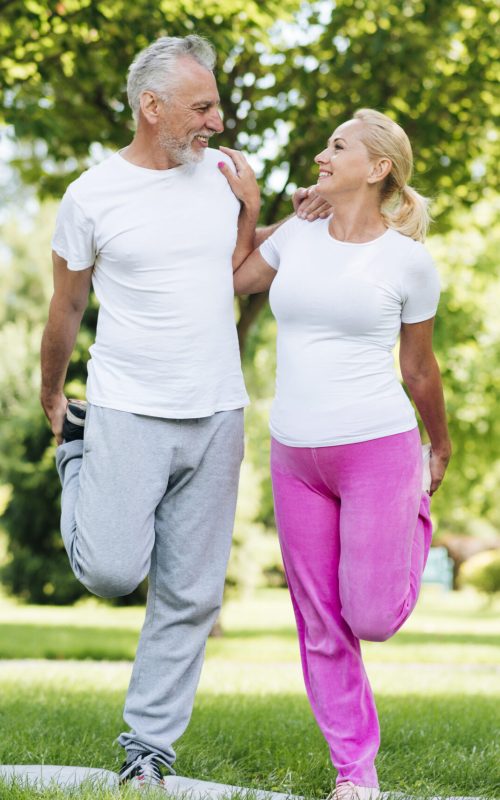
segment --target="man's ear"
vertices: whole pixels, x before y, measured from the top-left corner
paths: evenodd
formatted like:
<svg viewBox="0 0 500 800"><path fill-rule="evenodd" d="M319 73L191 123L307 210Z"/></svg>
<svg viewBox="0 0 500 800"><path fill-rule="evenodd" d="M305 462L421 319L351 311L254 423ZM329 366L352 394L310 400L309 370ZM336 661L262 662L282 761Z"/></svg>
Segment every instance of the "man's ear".
<svg viewBox="0 0 500 800"><path fill-rule="evenodd" d="M159 107L160 101L156 94L152 91L146 90L140 95L140 109L142 114L148 123L154 125L158 123L160 111Z"/></svg>
<svg viewBox="0 0 500 800"><path fill-rule="evenodd" d="M368 176L368 183L373 184L384 180L390 172L392 168L392 161L387 158L382 158L373 164Z"/></svg>

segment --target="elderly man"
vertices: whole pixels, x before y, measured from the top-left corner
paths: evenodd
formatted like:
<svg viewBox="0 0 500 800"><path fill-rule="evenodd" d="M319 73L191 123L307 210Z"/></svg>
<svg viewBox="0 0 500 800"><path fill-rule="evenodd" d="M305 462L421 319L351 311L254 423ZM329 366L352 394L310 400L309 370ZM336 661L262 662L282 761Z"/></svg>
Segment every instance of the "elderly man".
<svg viewBox="0 0 500 800"><path fill-rule="evenodd" d="M123 716L130 729L118 737L127 754L120 779L141 786L163 786L162 766L171 771L176 756L172 746L188 725L201 668L206 640L220 608L233 525L240 465L243 454L243 408L248 402L241 371L233 308L232 259L252 250L260 197L253 173L241 154L222 148L224 154L209 148L210 138L223 130L213 69L216 57L210 44L194 35L184 38L162 37L138 55L129 70L128 97L138 127L130 145L84 173L68 187L60 206L53 243L54 292L42 343L42 405L59 444L56 461L62 484L62 535L74 574L92 592L103 597L126 595L149 574L147 609ZM63 392L66 371L92 283L100 305L96 341L90 349L86 404L67 400Z"/></svg>

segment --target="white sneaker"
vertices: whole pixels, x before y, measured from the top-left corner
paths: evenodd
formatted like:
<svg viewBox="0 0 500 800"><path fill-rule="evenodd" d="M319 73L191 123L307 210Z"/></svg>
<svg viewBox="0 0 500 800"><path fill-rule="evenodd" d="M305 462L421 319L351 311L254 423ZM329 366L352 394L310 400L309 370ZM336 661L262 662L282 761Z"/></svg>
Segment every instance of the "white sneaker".
<svg viewBox="0 0 500 800"><path fill-rule="evenodd" d="M326 800L376 800L380 795L380 790L375 787L364 787L355 785L350 781L348 781L339 783Z"/></svg>
<svg viewBox="0 0 500 800"><path fill-rule="evenodd" d="M422 446L423 471L422 482L422 491L430 493L431 485L430 459L431 455L431 444L426 444Z"/></svg>

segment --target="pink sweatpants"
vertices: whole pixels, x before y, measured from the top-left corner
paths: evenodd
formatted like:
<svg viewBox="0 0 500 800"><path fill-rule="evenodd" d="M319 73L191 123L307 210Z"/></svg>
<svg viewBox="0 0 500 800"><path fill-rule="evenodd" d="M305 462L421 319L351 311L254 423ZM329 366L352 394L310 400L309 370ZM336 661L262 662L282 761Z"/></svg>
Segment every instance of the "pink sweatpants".
<svg viewBox="0 0 500 800"><path fill-rule="evenodd" d="M432 536L428 494L421 491L422 459L419 432L415 430L360 443L317 448L289 447L272 440L271 465L276 519L286 574L296 618L306 690L317 722L330 748L332 761L338 772L337 782L349 780L358 785L376 788L378 781L374 763L380 743L379 725L373 695L362 661L359 640L384 641L394 634L410 615L416 603Z"/></svg>

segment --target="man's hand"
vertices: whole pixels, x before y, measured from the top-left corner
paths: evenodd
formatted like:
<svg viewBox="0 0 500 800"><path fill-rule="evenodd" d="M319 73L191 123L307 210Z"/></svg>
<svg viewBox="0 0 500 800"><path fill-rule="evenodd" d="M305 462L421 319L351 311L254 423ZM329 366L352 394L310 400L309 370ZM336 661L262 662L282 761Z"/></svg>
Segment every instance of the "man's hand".
<svg viewBox="0 0 500 800"><path fill-rule="evenodd" d="M332 207L316 193L314 186L306 188L298 188L293 195L292 200L294 210L298 217L309 221L313 221L319 218L324 219L330 216L332 212Z"/></svg>
<svg viewBox="0 0 500 800"><path fill-rule="evenodd" d="M64 394L59 394L55 396L47 396L42 393L41 398L41 404L46 416L49 421L52 431L56 439L58 445L62 443L62 430L68 401Z"/></svg>
<svg viewBox="0 0 500 800"><path fill-rule="evenodd" d="M223 161L219 162L218 166L221 172L226 178L234 194L250 212L257 216L260 208L260 191L253 171L248 162L241 152L220 145L219 149L231 158L236 169L236 176L232 171L228 165Z"/></svg>

